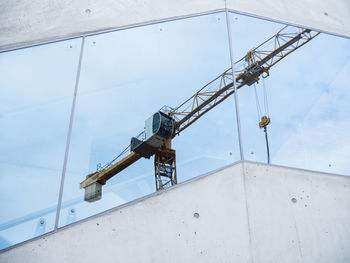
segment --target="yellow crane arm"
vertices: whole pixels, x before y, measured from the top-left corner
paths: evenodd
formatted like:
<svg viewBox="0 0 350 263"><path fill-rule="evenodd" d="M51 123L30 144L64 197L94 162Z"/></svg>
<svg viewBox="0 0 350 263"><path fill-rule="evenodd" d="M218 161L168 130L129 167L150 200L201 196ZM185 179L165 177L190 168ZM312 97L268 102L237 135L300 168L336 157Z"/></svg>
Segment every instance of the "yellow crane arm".
<svg viewBox="0 0 350 263"><path fill-rule="evenodd" d="M250 86L258 81L261 75L264 77L268 76L270 68L288 55L307 43L319 34L319 32L315 32L308 29L293 29L291 32L287 26L273 36L255 48L249 51L244 57L237 61L234 75L236 83L236 90L246 85ZM223 73L202 88L187 100L179 106L169 111L169 115L176 120L173 138L210 110L222 102L235 92L231 67Z"/></svg>
<svg viewBox="0 0 350 263"><path fill-rule="evenodd" d="M141 158L141 157L142 156L135 152L131 152L130 154L125 157L121 160L109 167L105 169L101 170L89 175L84 181L80 183L80 188L85 188L90 185L96 182L98 182L103 185L109 179L113 176L126 168Z"/></svg>

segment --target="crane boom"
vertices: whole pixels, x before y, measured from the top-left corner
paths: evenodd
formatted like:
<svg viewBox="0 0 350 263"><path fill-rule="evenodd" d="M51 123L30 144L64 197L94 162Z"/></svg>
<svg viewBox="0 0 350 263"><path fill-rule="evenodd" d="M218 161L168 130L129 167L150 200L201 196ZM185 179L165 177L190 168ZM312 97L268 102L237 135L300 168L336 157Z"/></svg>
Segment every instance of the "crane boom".
<svg viewBox="0 0 350 263"><path fill-rule="evenodd" d="M244 57L235 63L244 62L242 69L238 67L235 71L236 84L236 89L258 82L260 75L264 74L268 75L271 67L291 53L307 43L319 34L319 32L314 32L308 29L300 29L296 32L284 32L288 27L284 27L278 33L247 53ZM234 93L232 70L230 68L215 79L206 85L178 107L170 111L169 115L175 119L175 133L173 136L177 135L210 110L219 104ZM267 48L272 45L272 48Z"/></svg>
<svg viewBox="0 0 350 263"><path fill-rule="evenodd" d="M242 58L235 63L235 68L234 75L231 67L203 87L178 107L172 108L166 106L153 116L153 120L147 120L150 124L150 129L155 133L143 140L132 138L130 148L130 154L116 163L106 168L89 175L79 186L86 189L96 183L103 185L109 179L129 166L138 160L142 157L149 158L156 154L155 161L156 185L158 190L165 186L162 182L163 176L171 179L166 183L176 184L175 151L170 149L171 140L177 135L213 108L222 102L231 95L238 89L246 85L250 86L259 81L260 76L265 77L269 75L270 68L287 56L317 36L320 32L315 32L308 29L298 29L294 31L289 31L287 26L255 48L251 50ZM154 131L155 123L158 128L156 132ZM97 199L92 198L93 201Z"/></svg>

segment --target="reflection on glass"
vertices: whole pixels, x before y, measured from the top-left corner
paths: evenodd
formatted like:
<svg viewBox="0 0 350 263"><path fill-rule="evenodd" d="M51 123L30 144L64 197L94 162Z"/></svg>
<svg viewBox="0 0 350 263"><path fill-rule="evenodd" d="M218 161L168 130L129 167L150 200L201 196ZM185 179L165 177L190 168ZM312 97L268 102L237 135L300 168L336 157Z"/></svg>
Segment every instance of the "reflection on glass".
<svg viewBox="0 0 350 263"><path fill-rule="evenodd" d="M263 130L259 128L259 118L268 110L272 122L267 127L270 146L271 163L322 171L350 175L350 169L348 159L350 152L350 137L348 131L350 123L350 108L347 104L350 98L350 93L346 86L350 80L350 40L325 34L320 34L303 46L292 53L272 67L266 79L260 78L259 84L244 87L238 91L245 159L261 162L267 162L265 140ZM285 25L231 13L230 20L232 31L232 41L236 60L246 55L249 50L270 37L283 28ZM288 27L292 30L299 30L294 27Z"/></svg>
<svg viewBox="0 0 350 263"><path fill-rule="evenodd" d="M63 198L63 207L60 218L60 226L67 224L154 192L155 186L153 157L149 160L143 158L112 178L103 187L102 199L93 203L84 202L84 190L79 189L79 183L84 180L86 175L96 171L99 164L103 165L109 162L123 150L128 155L130 139L144 130L145 121L165 105L175 108L191 96L203 86L222 73L230 67L230 61L224 12L215 14L158 24L94 36L86 39L86 48L84 54L76 111ZM233 97L224 102L201 118L173 140L172 148L176 150L178 183L238 160L239 154L235 124ZM70 213L74 209L74 220Z"/></svg>
<svg viewBox="0 0 350 263"><path fill-rule="evenodd" d="M0 212L0 248L4 248L17 243L53 230L66 141L68 126L81 39L67 41L9 52L0 54L0 127Z"/></svg>

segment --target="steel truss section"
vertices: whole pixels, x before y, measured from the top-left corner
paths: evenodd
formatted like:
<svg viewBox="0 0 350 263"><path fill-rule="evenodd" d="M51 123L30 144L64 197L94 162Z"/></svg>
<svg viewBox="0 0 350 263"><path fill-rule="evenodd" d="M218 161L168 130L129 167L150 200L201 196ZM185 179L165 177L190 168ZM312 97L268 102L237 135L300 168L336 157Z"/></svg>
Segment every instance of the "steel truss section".
<svg viewBox="0 0 350 263"><path fill-rule="evenodd" d="M290 27L286 26L273 36L257 47L249 51L244 57L237 61L234 74L236 82L236 90L246 85L249 86L259 81L259 77L268 77L270 68L288 55L307 43L320 33L306 29ZM234 93L232 68L230 68L210 82L179 106L170 111L168 114L176 120L173 138L207 112L223 101Z"/></svg>
<svg viewBox="0 0 350 263"><path fill-rule="evenodd" d="M176 163L176 155L175 150L172 149L162 148L155 154L154 163L156 190L158 191L171 186L177 184Z"/></svg>

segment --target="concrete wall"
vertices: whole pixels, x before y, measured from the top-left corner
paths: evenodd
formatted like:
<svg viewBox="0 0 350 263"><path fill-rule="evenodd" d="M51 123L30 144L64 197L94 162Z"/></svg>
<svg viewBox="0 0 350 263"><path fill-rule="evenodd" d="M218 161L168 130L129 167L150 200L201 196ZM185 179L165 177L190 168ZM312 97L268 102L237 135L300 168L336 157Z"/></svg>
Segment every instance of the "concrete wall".
<svg viewBox="0 0 350 263"><path fill-rule="evenodd" d="M350 37L350 2L346 0L339 0L335 1L329 0L296 0L292 1L288 0L190 0L165 1L155 0L101 0L97 1L89 0L48 0L44 1L36 0L2 0L0 4L0 50L7 50L61 39L132 26L210 12L227 9L294 24Z"/></svg>
<svg viewBox="0 0 350 263"><path fill-rule="evenodd" d="M212 174L206 175L122 207L65 228L58 231L8 250L0 254L0 263L12 262L43 263L52 262L228 262L350 262L350 177L244 162L227 167Z"/></svg>

